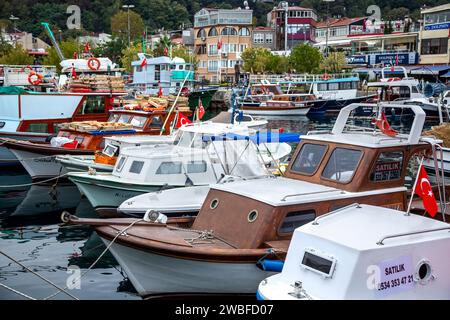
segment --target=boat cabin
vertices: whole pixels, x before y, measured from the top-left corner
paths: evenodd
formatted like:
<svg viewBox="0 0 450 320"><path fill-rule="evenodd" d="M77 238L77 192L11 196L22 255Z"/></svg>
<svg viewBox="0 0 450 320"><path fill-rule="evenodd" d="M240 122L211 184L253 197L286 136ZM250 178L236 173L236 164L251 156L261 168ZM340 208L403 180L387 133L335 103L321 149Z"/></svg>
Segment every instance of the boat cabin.
<svg viewBox="0 0 450 320"><path fill-rule="evenodd" d="M450 241L450 236L448 223L437 221L428 217L417 215L408 215L404 212L375 206L354 204L344 209L333 212L295 230L283 268L281 273L267 278L260 283L257 296L261 299L270 300L302 300L315 299L338 300L357 299L370 300L393 299L450 299L450 260L445 258Z"/></svg>
<svg viewBox="0 0 450 320"><path fill-rule="evenodd" d="M198 230L211 229L220 237L226 239L238 248L286 248L295 228L308 222L325 213L355 202L382 206L402 210L406 208L406 187L404 186L408 163L412 156L431 150L431 146L421 135L425 117L424 111L418 106L390 105L399 108L411 108L415 116L409 134L399 134L394 137L390 137L373 128L362 128L347 124L351 112L364 104L352 104L342 110L331 132L312 132L302 138L283 177L269 178L237 182L226 185L213 185L192 227Z"/></svg>

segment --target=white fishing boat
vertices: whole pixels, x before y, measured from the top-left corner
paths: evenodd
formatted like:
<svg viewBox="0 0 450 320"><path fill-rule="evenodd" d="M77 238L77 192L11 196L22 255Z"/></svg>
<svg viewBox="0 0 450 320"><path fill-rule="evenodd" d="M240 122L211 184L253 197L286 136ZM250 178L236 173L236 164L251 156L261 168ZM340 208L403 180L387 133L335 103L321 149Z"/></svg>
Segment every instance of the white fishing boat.
<svg viewBox="0 0 450 320"><path fill-rule="evenodd" d="M450 227L447 223L419 215L409 215L402 211L373 206L355 204L320 217L296 230L291 241L282 272L264 279L259 286L257 295L260 300L372 300L393 299L432 300L450 299L450 261L447 257L447 250L450 243Z"/></svg>
<svg viewBox="0 0 450 320"><path fill-rule="evenodd" d="M271 259L284 260L295 229L331 211L356 203L361 203L405 210L407 201L405 178L410 158L431 150L431 145L440 141L420 136L426 115L419 106L388 105L398 108L411 108L415 116L409 133L400 133L395 136L388 136L385 132L372 127L356 127L347 123L351 114L361 104L352 104L342 110L331 132L313 132L303 137L283 177L270 177L237 181L212 186L197 217L169 218L151 210L141 219L80 219L65 215L63 220L70 223L93 225L125 272L141 296L186 293L214 293L218 294L255 293L260 282L275 271L264 267L264 260ZM348 228L345 235L349 236Z"/></svg>
<svg viewBox="0 0 450 320"><path fill-rule="evenodd" d="M92 172L73 172L68 174L69 179L77 185L82 194L86 195L95 209L99 212L105 214L116 214L116 208L124 201L140 194L170 188L182 187L194 185L208 185L216 182L224 175L235 175L247 177L260 176L266 174L266 169L262 158L257 154L255 145L250 141L208 141L204 137L218 136L229 133L247 136L254 131L244 126L236 126L228 124L211 123L207 122L184 126L177 133L172 145L164 145L158 144L142 146L135 148L126 148L121 151L112 173Z"/></svg>

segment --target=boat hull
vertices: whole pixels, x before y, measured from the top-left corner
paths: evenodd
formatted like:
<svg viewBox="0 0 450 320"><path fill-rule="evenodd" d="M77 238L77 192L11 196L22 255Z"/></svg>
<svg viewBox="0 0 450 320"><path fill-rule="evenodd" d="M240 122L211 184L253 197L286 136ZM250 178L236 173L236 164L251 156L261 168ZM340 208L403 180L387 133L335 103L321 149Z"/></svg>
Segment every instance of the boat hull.
<svg viewBox="0 0 450 320"><path fill-rule="evenodd" d="M103 217L108 217L117 216L117 208L125 201L131 198L145 193L159 191L162 186L146 186L136 185L106 181L95 180L74 175L70 175L68 179L75 183L81 193L86 196L97 213Z"/></svg>
<svg viewBox="0 0 450 320"><path fill-rule="evenodd" d="M35 180L48 179L66 174L67 172L64 168L60 163L55 160L56 156L52 156L28 151L23 150L9 149L16 157L34 181Z"/></svg>
<svg viewBox="0 0 450 320"><path fill-rule="evenodd" d="M252 115L271 116L296 116L301 115L299 116L305 115L309 112L309 108L277 108L255 107L247 107L243 106L241 110L246 114Z"/></svg>
<svg viewBox="0 0 450 320"><path fill-rule="evenodd" d="M26 133L16 132L18 133L10 132L0 132L0 138L6 138L19 140L30 141L44 141L51 135L47 134L40 134ZM21 164L17 158L7 147L3 146L0 140L0 166L20 166Z"/></svg>
<svg viewBox="0 0 450 320"><path fill-rule="evenodd" d="M67 172L87 172L90 168L94 169L98 172L112 172L114 167L113 165L101 164L95 162L94 160L95 156L69 156L63 155L65 156L57 156L56 159L64 167Z"/></svg>
<svg viewBox="0 0 450 320"><path fill-rule="evenodd" d="M139 250L116 243L111 246L110 251L125 271L139 295L146 296L163 294L200 293L220 294L241 293L255 294L260 282L273 273L264 271L258 268L255 263L214 262L197 260L190 260L156 254L151 252ZM105 244L109 245L110 241L101 237Z"/></svg>

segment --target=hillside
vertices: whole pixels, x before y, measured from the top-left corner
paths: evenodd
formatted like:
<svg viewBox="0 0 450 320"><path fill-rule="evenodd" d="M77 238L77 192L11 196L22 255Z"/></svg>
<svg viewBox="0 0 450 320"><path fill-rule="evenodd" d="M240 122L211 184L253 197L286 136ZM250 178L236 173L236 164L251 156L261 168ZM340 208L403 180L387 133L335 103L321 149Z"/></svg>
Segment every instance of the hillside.
<svg viewBox="0 0 450 320"><path fill-rule="evenodd" d="M42 30L39 24L40 21L48 21L56 28L61 29L64 36L71 36L65 26L68 15L65 10L69 4L75 4L80 6L84 35L88 32L111 32L111 16L120 10L122 5L128 3L137 6L134 10L140 14L151 31L159 28L172 29L178 29L183 22L187 26L192 23L194 13L204 7L210 7L231 8L243 5L243 0L133 0L126 1L112 0L56 0L52 1L38 0L1 0L0 5L0 18L5 24L11 14L21 18L16 22L19 29L31 32L35 35L42 35ZM407 13L417 20L420 6L424 4L431 6L445 4L448 0L399 0L395 1L389 0L336 0L330 7L330 14L351 17L365 15L366 9L370 4L375 4L382 8L382 19L403 18ZM249 7L254 10L257 25L264 25L266 21L266 15L275 4L269 0L249 0ZM298 5L315 8L322 17L326 15L326 4L321 0L302 0L300 1L288 1L292 5Z"/></svg>

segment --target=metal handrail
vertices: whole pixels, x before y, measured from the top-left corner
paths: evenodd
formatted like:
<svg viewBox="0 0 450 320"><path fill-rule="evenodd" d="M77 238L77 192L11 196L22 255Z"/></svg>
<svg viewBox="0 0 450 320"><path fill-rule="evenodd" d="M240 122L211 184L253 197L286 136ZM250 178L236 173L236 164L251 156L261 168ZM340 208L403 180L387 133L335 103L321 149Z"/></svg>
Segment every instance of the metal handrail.
<svg viewBox="0 0 450 320"><path fill-rule="evenodd" d="M383 241L387 239L391 239L393 238L411 235L415 235L418 234L435 232L437 231L450 230L450 227L443 227L441 228L432 229L426 230L420 230L412 232L395 234L391 235L388 235L380 239L376 244L379 245L384 245Z"/></svg>
<svg viewBox="0 0 450 320"><path fill-rule="evenodd" d="M318 194L328 193L335 192L339 192L343 193L343 191L339 190L328 190L324 191L312 192L306 193L302 193L287 195L283 197L280 201L286 201L287 198L299 196L311 195Z"/></svg>
<svg viewBox="0 0 450 320"><path fill-rule="evenodd" d="M358 203L353 203L353 204L343 207L337 209L325 214L320 216L316 218L312 224L314 225L318 225L318 223L317 221L322 218L329 216L333 214L338 213L351 208L361 208L360 204Z"/></svg>

